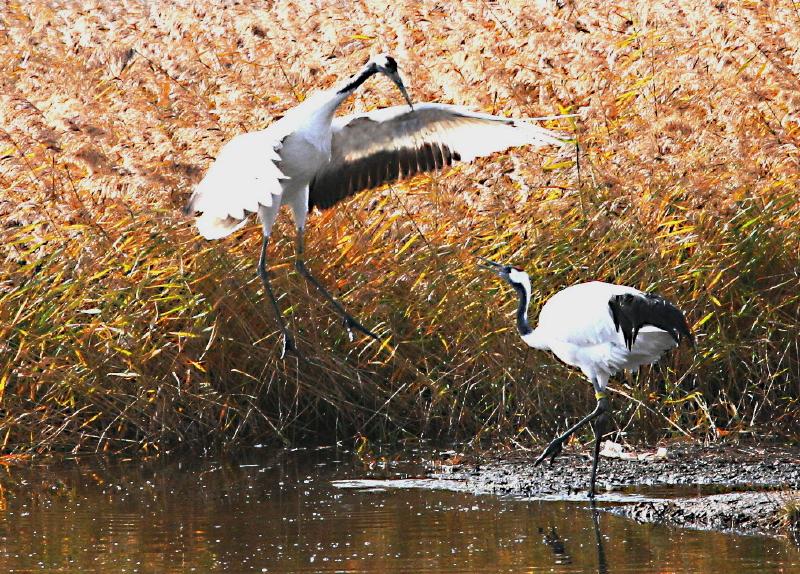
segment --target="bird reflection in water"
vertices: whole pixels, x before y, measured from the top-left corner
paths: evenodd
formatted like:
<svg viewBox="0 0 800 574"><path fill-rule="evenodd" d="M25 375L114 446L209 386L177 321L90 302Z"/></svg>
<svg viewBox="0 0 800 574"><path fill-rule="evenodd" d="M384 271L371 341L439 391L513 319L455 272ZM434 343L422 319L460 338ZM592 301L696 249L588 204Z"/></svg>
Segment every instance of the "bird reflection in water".
<svg viewBox="0 0 800 574"><path fill-rule="evenodd" d="M565 543L558 533L555 527L551 526L548 533L544 528L540 528L539 531L543 536L543 540L551 549L554 555L556 564L572 564L572 557L567 552Z"/></svg>
<svg viewBox="0 0 800 574"><path fill-rule="evenodd" d="M597 555L597 570L599 574L608 574L608 568L603 543L603 538L600 529L600 522L599 518L600 512L593 500L591 506L593 528L595 536Z"/></svg>
<svg viewBox="0 0 800 574"><path fill-rule="evenodd" d="M567 549L565 542L558 533L557 529L553 526L550 526L549 531L544 528L539 528L539 532L542 536L543 542L549 546L553 553L555 559L554 563L559 565L572 564L572 558ZM598 574L608 574L609 570L603 543L603 537L600 530L600 511L593 501L591 505L592 520L597 556L597 570Z"/></svg>

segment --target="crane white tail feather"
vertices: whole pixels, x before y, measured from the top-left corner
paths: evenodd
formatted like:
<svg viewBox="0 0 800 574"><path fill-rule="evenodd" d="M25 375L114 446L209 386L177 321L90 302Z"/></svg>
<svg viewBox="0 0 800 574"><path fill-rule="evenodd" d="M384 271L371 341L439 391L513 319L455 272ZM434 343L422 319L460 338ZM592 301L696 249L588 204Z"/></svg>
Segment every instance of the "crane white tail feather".
<svg viewBox="0 0 800 574"><path fill-rule="evenodd" d="M607 347L607 355L604 360L598 361L598 365L604 363L607 365L606 373L611 376L622 370L635 370L644 365L652 364L658 361L665 352L677 347L670 333L656 328L648 329L642 329L631 349L627 349L624 345L612 344Z"/></svg>
<svg viewBox="0 0 800 574"><path fill-rule="evenodd" d="M247 223L248 217L246 216L241 220L230 217L223 218L215 217L208 213L204 213L196 218L196 226L200 234L206 239L210 240L223 238L233 233L242 227Z"/></svg>
<svg viewBox="0 0 800 574"><path fill-rule="evenodd" d="M275 148L276 142L274 134L269 129L238 135L225 144L203 179L196 187L185 208L185 212L199 214L196 222L199 232L207 239L217 239L227 236L245 224L249 213L257 213L259 205L268 207L279 201L282 190L281 182L287 178L275 163L281 160Z"/></svg>

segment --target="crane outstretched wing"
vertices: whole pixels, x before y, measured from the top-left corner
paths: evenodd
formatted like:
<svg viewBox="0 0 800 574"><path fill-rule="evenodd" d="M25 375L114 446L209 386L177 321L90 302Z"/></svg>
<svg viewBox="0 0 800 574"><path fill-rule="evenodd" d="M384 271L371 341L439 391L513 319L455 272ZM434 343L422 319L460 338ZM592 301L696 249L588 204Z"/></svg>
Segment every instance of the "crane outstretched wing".
<svg viewBox="0 0 800 574"><path fill-rule="evenodd" d="M249 213L257 212L259 205L270 206L282 192L281 180L286 178L276 164L281 159L275 150L280 141L268 129L238 135L225 144L201 182L197 185L184 209L187 214L192 213L197 214L196 224L201 235L208 239L215 239L227 236L245 223Z"/></svg>
<svg viewBox="0 0 800 574"><path fill-rule="evenodd" d="M330 162L311 182L309 192L309 208L329 208L345 198L363 190L372 188L423 172L432 171L450 165L455 161L467 161L515 146L530 145L538 147L550 144L559 145L564 143L564 136L527 122L470 111L459 106L430 103L417 104L412 111L406 106L396 106L334 119Z"/></svg>
<svg viewBox="0 0 800 574"><path fill-rule="evenodd" d="M616 331L621 331L627 348L631 350L641 328L646 325L651 325L669 333L676 343L680 343L681 339L686 338L693 346L694 340L684 315L677 307L659 295L649 293L612 295L608 303Z"/></svg>

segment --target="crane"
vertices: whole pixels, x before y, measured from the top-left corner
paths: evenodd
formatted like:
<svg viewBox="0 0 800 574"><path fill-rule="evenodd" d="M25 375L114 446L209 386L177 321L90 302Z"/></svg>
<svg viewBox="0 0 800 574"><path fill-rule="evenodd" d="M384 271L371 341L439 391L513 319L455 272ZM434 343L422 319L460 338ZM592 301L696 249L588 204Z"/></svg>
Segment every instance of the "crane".
<svg viewBox="0 0 800 574"><path fill-rule="evenodd" d="M661 296L626 286L597 281L575 284L556 293L542 306L537 327L531 329L527 317L531 294L530 276L520 268L501 264L482 258L479 265L494 272L511 285L519 297L516 319L517 328L524 342L532 348L550 351L566 364L580 369L593 386L597 403L594 410L552 441L534 463L536 467L549 456L551 464L569 437L585 425L592 423L595 439L589 495L593 500L601 438L605 433L610 414L610 408L606 390L609 378L622 370L636 370L642 365L655 363L664 352L677 347L683 339L693 346L694 340L683 312Z"/></svg>
<svg viewBox="0 0 800 574"><path fill-rule="evenodd" d="M351 340L355 329L378 340L377 336L348 313L344 308L307 269L304 260L304 231L308 212L313 208L326 209L359 192L417 174L442 168L456 161L466 161L514 146L563 144L562 136L530 123L471 111L459 106L430 103L413 105L398 71L397 61L386 53L372 58L355 74L334 88L316 93L288 111L284 116L263 130L238 135L225 144L187 202L184 213L195 215L198 232L207 239L224 238L242 227L250 214L257 213L261 221L263 236L258 265L258 274L270 299L283 339L282 357L288 350L300 356L285 323L270 283L267 267L267 247L270 234L281 205L288 205L292 212L296 229L295 266L298 272L316 288L342 318ZM407 105L333 118L338 106L370 77L379 73L391 79L405 98Z"/></svg>

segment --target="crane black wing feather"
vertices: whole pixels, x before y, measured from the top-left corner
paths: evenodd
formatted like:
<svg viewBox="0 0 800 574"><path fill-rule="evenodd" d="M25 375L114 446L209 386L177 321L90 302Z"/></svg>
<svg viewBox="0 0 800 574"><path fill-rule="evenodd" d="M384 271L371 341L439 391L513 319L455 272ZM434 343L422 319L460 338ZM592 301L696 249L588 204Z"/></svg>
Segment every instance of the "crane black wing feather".
<svg viewBox="0 0 800 574"><path fill-rule="evenodd" d="M684 315L677 307L659 295L649 293L635 294L628 293L611 297L608 303L616 330L621 331L627 348L631 350L641 328L646 325L651 325L669 333L678 345L684 337L693 345L694 340Z"/></svg>
<svg viewBox="0 0 800 574"><path fill-rule="evenodd" d="M385 137L372 141L363 142L363 135L367 133L383 135L376 122L368 118L357 118L333 136L331 161L327 168L318 173L310 184L309 195L309 210L314 208L327 209L346 198L364 190L373 188L421 173L437 170L450 165L459 158L459 154L450 150L446 144L434 138L433 130L421 137L415 137L417 122L407 121L398 123L397 136L393 138ZM376 124L368 127L365 123Z"/></svg>
<svg viewBox="0 0 800 574"><path fill-rule="evenodd" d="M315 207L326 209L356 193L421 173L444 168L459 160L468 160L513 146L559 144L563 143L560 135L529 123L470 111L460 107L441 104L426 103L416 105L413 111L404 106L381 109L372 112L335 119L332 125L331 155L329 163L317 173L309 187L309 210Z"/></svg>

